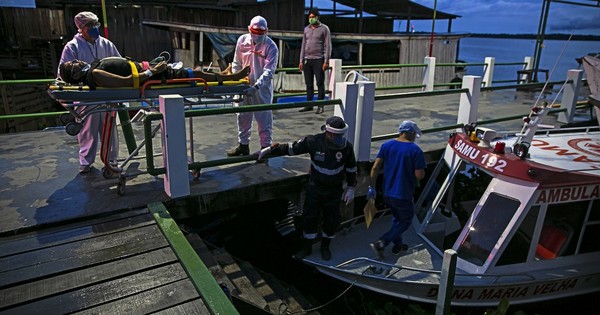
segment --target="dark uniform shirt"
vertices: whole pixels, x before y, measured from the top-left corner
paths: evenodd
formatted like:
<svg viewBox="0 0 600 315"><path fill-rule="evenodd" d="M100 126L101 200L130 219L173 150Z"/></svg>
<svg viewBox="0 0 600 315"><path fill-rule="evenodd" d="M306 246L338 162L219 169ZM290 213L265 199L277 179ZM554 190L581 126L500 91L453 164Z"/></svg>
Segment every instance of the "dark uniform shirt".
<svg viewBox="0 0 600 315"><path fill-rule="evenodd" d="M289 144L282 144L272 149L271 155L296 155L309 153L311 158L311 166L309 180L320 187L341 187L345 178L348 186L355 186L356 178L357 166L352 144L346 141L345 147L337 149L327 142L325 133L308 136Z"/></svg>

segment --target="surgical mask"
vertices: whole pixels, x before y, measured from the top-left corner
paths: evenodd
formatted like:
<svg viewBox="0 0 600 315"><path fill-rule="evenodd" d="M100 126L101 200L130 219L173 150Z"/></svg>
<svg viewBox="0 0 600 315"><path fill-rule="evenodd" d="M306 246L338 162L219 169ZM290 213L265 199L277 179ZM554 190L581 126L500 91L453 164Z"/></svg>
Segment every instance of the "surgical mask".
<svg viewBox="0 0 600 315"><path fill-rule="evenodd" d="M88 33L89 36L95 40L99 38L100 35L98 27L92 27L94 28L89 28L87 33Z"/></svg>
<svg viewBox="0 0 600 315"><path fill-rule="evenodd" d="M261 35L251 34L251 37L253 41L255 44L259 44L265 41L266 35Z"/></svg>
<svg viewBox="0 0 600 315"><path fill-rule="evenodd" d="M314 18L309 18L309 23L312 25L316 25L318 22L318 18L316 17L312 17Z"/></svg>

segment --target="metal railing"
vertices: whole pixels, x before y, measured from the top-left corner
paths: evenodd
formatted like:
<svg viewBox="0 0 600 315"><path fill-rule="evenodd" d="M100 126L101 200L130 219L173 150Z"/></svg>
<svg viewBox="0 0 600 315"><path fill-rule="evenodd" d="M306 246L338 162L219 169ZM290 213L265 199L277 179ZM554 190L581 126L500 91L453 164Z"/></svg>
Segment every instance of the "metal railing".
<svg viewBox="0 0 600 315"><path fill-rule="evenodd" d="M342 101L338 99L334 100L329 100L306 102L300 102L280 104L268 104L250 105L235 107L192 110L185 111L185 117L196 117L220 115L234 113L251 112L277 109L278 110L300 108L308 106L321 106L342 105ZM162 120L162 113L149 113L144 120L144 132L147 169L148 173L155 176L166 173L166 169L163 167L156 168L153 160L152 129L152 121L157 121ZM197 170L208 167L212 167L256 160L256 156L252 155L247 156L231 157L220 159L198 162L193 162L188 164L188 170Z"/></svg>

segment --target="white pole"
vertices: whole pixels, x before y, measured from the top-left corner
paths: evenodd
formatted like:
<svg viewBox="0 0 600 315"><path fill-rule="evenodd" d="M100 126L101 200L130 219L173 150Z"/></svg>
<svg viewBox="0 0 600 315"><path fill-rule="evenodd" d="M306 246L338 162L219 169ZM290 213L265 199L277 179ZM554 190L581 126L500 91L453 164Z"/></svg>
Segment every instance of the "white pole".
<svg viewBox="0 0 600 315"><path fill-rule="evenodd" d="M342 82L342 60L340 59L330 59L329 64L330 68L331 68L329 76L329 82L328 84L330 92L330 99L336 99L336 83L341 82Z"/></svg>
<svg viewBox="0 0 600 315"><path fill-rule="evenodd" d="M527 55L524 59L524 61L525 65L523 70L532 70L533 68L533 61L532 57L528 56ZM522 74L520 78L521 82L518 83L524 82L522 83L527 83L529 76L529 75L525 73L523 74ZM532 75L531 73L530 75Z"/></svg>
<svg viewBox="0 0 600 315"><path fill-rule="evenodd" d="M159 109L163 116L161 123L162 133L162 141L163 163L166 169L166 173L163 178L165 192L169 197L174 198L186 196L190 195L189 174L187 166L186 140L184 106L183 97L179 95L161 95L159 98Z"/></svg>
<svg viewBox="0 0 600 315"><path fill-rule="evenodd" d="M461 93L460 98L459 105L458 118L457 123L467 125L477 120L478 107L480 96L480 90L481 86L482 78L478 76L467 75L463 77L462 89L467 89L470 91L466 93ZM460 132L460 128L456 130Z"/></svg>
<svg viewBox="0 0 600 315"><path fill-rule="evenodd" d="M440 284L438 292L435 315L445 315L450 314L450 309L456 269L457 259L457 252L451 249L449 249L444 251L444 255L442 265L440 280Z"/></svg>
<svg viewBox="0 0 600 315"><path fill-rule="evenodd" d="M356 158L358 162L364 161L366 162L370 161L371 136L372 134L373 114L375 99L374 100L376 82L366 81L359 81L359 99L357 103L356 118L356 129L354 135L354 140L353 144Z"/></svg>
<svg viewBox="0 0 600 315"><path fill-rule="evenodd" d="M493 57L486 57L485 60L486 67L483 78L484 85L487 87L491 87L493 82L493 78L495 62L495 58Z"/></svg>
<svg viewBox="0 0 600 315"><path fill-rule="evenodd" d="M558 121L562 123L567 123L572 122L574 116L580 89L582 85L583 70L572 70L574 69L568 71L567 76L567 80L571 80L571 83L567 83L564 87L563 94L561 102L561 109L566 107L566 112L560 112L557 118Z"/></svg>
<svg viewBox="0 0 600 315"><path fill-rule="evenodd" d="M423 77L423 79L424 91L433 91L434 89L435 68L436 66L436 58L434 57L425 57L424 60L425 65L426 63L425 71Z"/></svg>

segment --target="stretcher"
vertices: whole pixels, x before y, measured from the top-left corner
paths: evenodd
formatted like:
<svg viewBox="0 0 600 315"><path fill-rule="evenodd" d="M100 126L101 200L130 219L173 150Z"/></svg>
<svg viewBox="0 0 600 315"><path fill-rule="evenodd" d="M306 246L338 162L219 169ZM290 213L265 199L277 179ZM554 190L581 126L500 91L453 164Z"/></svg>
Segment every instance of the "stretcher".
<svg viewBox="0 0 600 315"><path fill-rule="evenodd" d="M146 81L140 88L101 88L91 89L87 86L70 85L62 83L56 83L49 86L48 92L50 96L68 110L69 114L60 118L65 125L65 131L70 135L77 135L81 129L86 118L90 115L96 113L105 113L105 118L102 130L100 156L103 164L102 173L105 178L110 178L115 174L119 174L118 195L124 195L126 178L132 176L126 174L124 170L128 162L137 155L145 144L145 140L139 145L135 145L135 140L131 126L128 112L132 110L142 110L157 109L159 95L177 94L182 96L190 109L197 105L210 103L209 99L218 99L217 103L238 102L242 99L243 91L249 87L247 80L214 82L207 82L200 78L185 78L162 81L156 80ZM119 116L130 155L119 164L109 160L110 144L117 112ZM189 123L190 151L190 158L193 163L193 127L191 116ZM124 106L128 103L148 104L145 106ZM160 126L157 126L152 132L152 137L156 134ZM199 176L198 171L194 176Z"/></svg>

